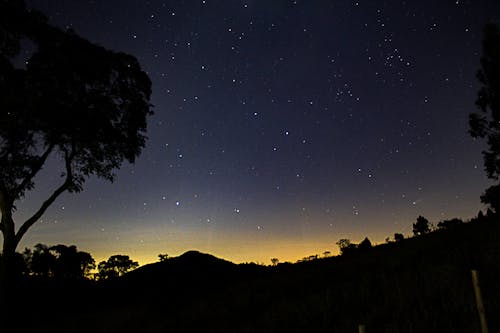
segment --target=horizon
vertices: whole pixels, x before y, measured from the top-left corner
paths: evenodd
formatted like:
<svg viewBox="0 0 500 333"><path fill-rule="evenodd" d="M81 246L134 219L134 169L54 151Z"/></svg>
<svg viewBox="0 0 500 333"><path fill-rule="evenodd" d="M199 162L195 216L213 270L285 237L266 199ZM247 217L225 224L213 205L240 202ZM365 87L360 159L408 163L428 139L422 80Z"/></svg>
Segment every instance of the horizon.
<svg viewBox="0 0 500 333"><path fill-rule="evenodd" d="M244 246L233 238L228 237L235 242L227 244L220 242L216 245L193 245L185 244L180 241L169 243L170 252L157 246L152 249L143 249L139 251L135 248L115 246L111 248L98 249L82 247L79 243L70 242L63 245L76 245L79 251L84 251L90 253L97 263L107 260L111 256L117 254L129 255L131 259L138 262L140 266L159 262L158 255L167 253L169 258L177 257L189 251L196 251L212 255L218 258L232 262L236 264L251 263L270 265L272 258L278 258L280 263L288 262L295 263L311 255L318 255L319 258L323 257L324 252L329 251L331 256L341 255L336 242L340 239L345 238L350 239L353 243L358 244L366 237L370 240L373 246L386 244L386 237L393 241L395 232L385 235L380 233L378 238L360 234L358 238L351 235L341 235L332 241L329 235L320 241L311 241L306 242L302 239L291 240L287 238L277 244L275 238L267 243L253 244L247 242ZM405 239L415 236L410 232L415 221L411 221L407 228L408 232L403 232ZM430 220L430 225L435 228L442 219L434 221ZM28 243L31 238L28 234L23 243ZM467 222L474 216L467 218L457 217ZM26 247L31 248L38 242L36 242ZM60 243L45 243L50 246ZM20 247L17 251L22 252L24 247Z"/></svg>

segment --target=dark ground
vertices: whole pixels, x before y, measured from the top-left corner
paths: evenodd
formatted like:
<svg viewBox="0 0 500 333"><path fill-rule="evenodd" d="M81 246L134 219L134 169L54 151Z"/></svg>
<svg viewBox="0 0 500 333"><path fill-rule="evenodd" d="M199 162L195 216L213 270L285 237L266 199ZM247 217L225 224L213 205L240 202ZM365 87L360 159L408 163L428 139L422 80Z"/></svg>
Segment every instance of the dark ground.
<svg viewBox="0 0 500 333"><path fill-rule="evenodd" d="M490 332L500 332L500 242L500 224L494 221L461 225L450 230L442 230L418 237L340 256L293 264L281 264L275 267L266 267L249 264L237 265L199 252L190 252L165 262L146 265L115 281L98 283L89 281L59 283L54 281L24 281L16 306L18 331L25 332L311 332L357 332L358 323L366 324L366 332L479 332L480 328L471 279L471 269L478 269Z"/></svg>

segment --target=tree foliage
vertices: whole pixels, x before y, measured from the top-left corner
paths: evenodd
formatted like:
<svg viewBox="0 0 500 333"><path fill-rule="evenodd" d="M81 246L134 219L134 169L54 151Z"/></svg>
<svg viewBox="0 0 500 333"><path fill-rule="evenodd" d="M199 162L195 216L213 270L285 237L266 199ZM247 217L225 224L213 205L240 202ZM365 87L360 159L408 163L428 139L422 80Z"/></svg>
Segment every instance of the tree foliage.
<svg viewBox="0 0 500 333"><path fill-rule="evenodd" d="M145 145L147 116L152 114L150 102L151 83L146 73L142 71L136 58L124 53L111 51L87 41L71 31L64 31L49 24L42 14L27 10L22 0L0 0L0 175L0 209L2 216L0 227L4 237L3 252L6 257L13 254L20 240L27 231L44 213L51 204L65 191L80 192L87 178L93 175L110 181L114 180L114 172L125 161L133 163ZM24 197L35 185L35 178L50 157L61 161L62 180L31 217L21 223L17 230L12 217L16 201ZM32 43L34 50L22 67L16 62L22 52L21 41Z"/></svg>
<svg viewBox="0 0 500 333"><path fill-rule="evenodd" d="M53 276L53 269L55 258L50 252L49 246L40 243L35 245L33 250L29 249L25 249L23 255L24 257L30 272L35 276L47 278Z"/></svg>
<svg viewBox="0 0 500 333"><path fill-rule="evenodd" d="M54 273L55 277L63 279L75 279L87 277L90 275L90 271L95 268L95 261L89 253L80 251L78 251L75 245L68 246L62 245L51 246L50 251L55 258Z"/></svg>
<svg viewBox="0 0 500 333"><path fill-rule="evenodd" d="M485 140L488 147L483 153L485 170L489 178L494 180L498 183L500 172L500 32L497 26L489 24L484 27L483 46L483 53L481 59L481 68L478 73L477 77L481 85L476 102L478 112L471 114L469 119L470 133L474 138L480 138ZM497 212L500 210L500 192L499 185L496 184L486 190L486 191L481 197L482 202L488 204Z"/></svg>
<svg viewBox="0 0 500 333"><path fill-rule="evenodd" d="M422 216L418 216L416 223L413 224L413 232L415 236L417 236L425 234L431 232L429 222L426 218Z"/></svg>
<svg viewBox="0 0 500 333"><path fill-rule="evenodd" d="M340 239L336 244L339 248L341 254L343 255L351 252L357 248L357 245L353 243L348 239Z"/></svg>
<svg viewBox="0 0 500 333"><path fill-rule="evenodd" d="M404 235L400 233L395 233L394 236L394 241L397 242L404 240Z"/></svg>
<svg viewBox="0 0 500 333"><path fill-rule="evenodd" d="M99 278L104 280L116 278L123 275L129 271L134 269L139 266L138 262L133 261L126 255L112 255L107 261L103 261L98 264L98 274Z"/></svg>
<svg viewBox="0 0 500 333"><path fill-rule="evenodd" d="M59 244L51 247L44 244L36 244L32 250L27 248L23 253L24 260L27 267L27 274L42 278L71 279L83 279L89 277L91 270L95 269L95 262L91 254L82 251L78 251L75 245L68 246Z"/></svg>
<svg viewBox="0 0 500 333"><path fill-rule="evenodd" d="M169 256L169 255L165 253L163 254L158 254L158 257L160 262L164 262L168 260Z"/></svg>
<svg viewBox="0 0 500 333"><path fill-rule="evenodd" d="M358 244L357 248L361 250L366 250L372 248L372 244L368 237L365 237L362 242Z"/></svg>
<svg viewBox="0 0 500 333"><path fill-rule="evenodd" d="M481 201L484 203L489 205L496 213L500 213L500 185L495 185L488 187L485 191L481 196Z"/></svg>

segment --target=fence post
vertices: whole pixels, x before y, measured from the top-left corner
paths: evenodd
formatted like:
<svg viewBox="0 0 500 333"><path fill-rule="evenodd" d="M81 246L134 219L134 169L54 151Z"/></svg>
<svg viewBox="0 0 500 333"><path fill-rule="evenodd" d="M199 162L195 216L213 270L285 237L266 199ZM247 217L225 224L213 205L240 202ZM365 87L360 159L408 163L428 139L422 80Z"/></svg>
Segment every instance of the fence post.
<svg viewBox="0 0 500 333"><path fill-rule="evenodd" d="M483 304L481 292L479 284L478 276L478 272L477 270L473 270L471 271L472 275L472 281L474 289L476 303L477 309L480 319L481 329L481 333L488 333L488 330L486 318L484 306Z"/></svg>

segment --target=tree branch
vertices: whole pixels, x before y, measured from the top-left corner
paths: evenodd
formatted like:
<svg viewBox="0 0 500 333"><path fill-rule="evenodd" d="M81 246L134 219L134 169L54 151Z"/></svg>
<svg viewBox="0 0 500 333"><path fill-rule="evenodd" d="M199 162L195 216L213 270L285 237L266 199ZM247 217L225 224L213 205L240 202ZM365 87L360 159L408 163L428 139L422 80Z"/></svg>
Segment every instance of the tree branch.
<svg viewBox="0 0 500 333"><path fill-rule="evenodd" d="M74 156L73 152L69 155L66 151L65 154L66 178L62 185L57 188L47 200L43 202L40 208L27 220L23 223L16 234L16 244L21 240L23 236L27 231L45 212L56 199L60 195L66 190L67 190L72 183L73 179L71 164L72 160Z"/></svg>
<svg viewBox="0 0 500 333"><path fill-rule="evenodd" d="M4 185L3 187L3 183L0 179L0 211L3 215L5 213L4 211L6 207L6 199Z"/></svg>
<svg viewBox="0 0 500 333"><path fill-rule="evenodd" d="M31 170L31 171L18 186L14 189L13 193L15 198L17 197L19 193L23 191L25 187L29 184L36 175L42 168L45 162L52 151L55 145L51 144L44 153L40 156L38 161L35 164Z"/></svg>
<svg viewBox="0 0 500 333"><path fill-rule="evenodd" d="M2 214L2 218L5 214L8 214L7 210L9 209L9 200L4 184L2 180L0 180L0 213ZM4 229L3 223L0 223L2 230L4 230L3 227Z"/></svg>

